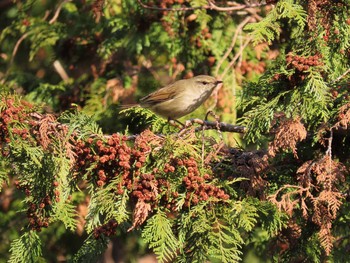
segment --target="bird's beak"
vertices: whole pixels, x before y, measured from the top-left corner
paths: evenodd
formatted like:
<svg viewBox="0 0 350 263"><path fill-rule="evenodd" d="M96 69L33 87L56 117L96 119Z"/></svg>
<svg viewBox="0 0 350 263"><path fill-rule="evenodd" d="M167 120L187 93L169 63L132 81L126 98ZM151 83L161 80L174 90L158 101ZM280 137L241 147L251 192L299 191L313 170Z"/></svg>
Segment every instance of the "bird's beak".
<svg viewBox="0 0 350 263"><path fill-rule="evenodd" d="M222 83L223 83L223 81L217 80L216 83L216 85L218 85Z"/></svg>

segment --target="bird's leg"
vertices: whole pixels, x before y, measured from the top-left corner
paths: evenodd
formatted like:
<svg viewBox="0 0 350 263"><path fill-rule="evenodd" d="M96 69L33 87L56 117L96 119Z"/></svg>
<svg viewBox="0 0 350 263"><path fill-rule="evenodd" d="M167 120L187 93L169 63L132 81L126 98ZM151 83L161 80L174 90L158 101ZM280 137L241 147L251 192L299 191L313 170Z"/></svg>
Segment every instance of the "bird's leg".
<svg viewBox="0 0 350 263"><path fill-rule="evenodd" d="M168 121L170 125L180 128L181 129L182 129L186 126L185 125L179 121L175 119L171 119L169 116ZM179 126L180 125L182 126Z"/></svg>
<svg viewBox="0 0 350 263"><path fill-rule="evenodd" d="M218 132L221 139L222 141L223 139L222 132L220 130L220 117L217 115L211 110L207 112L206 116L205 121L207 121L208 116L211 115L215 118L216 123L216 127Z"/></svg>

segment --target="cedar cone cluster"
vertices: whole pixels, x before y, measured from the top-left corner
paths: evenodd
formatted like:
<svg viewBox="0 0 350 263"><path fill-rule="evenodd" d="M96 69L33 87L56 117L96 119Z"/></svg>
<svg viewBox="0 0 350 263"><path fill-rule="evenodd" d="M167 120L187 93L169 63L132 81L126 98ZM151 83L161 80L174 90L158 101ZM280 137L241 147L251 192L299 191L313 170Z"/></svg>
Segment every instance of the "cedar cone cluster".
<svg viewBox="0 0 350 263"><path fill-rule="evenodd" d="M141 169L145 164L147 156L151 150L150 144L155 142L154 135L149 131L145 131L138 136L132 148L127 145L126 141L126 137L118 134L114 134L105 142L100 139L95 139L89 138L86 142L78 141L76 145L77 163L76 171L80 174L84 174L89 170L92 178L92 182L99 187L102 187L113 179L122 177L120 182L115 190L115 194L122 195L125 190L131 191L131 197L133 197L135 202L142 201L151 204L152 209L158 204L157 197L160 188L168 182L164 179L156 178L155 173L141 173ZM91 165L94 167L90 170Z"/></svg>
<svg viewBox="0 0 350 263"><path fill-rule="evenodd" d="M292 75L288 77L288 82L291 87L295 87L296 86L306 78L308 73L309 72L305 72L311 68L309 67L319 66L323 65L322 60L321 62L322 57L319 53L313 56L305 57L300 56L292 54L290 51L286 56L286 58L287 68L292 69L296 69L295 73ZM281 78L281 74L275 74L271 80L272 81L276 81L280 79Z"/></svg>
<svg viewBox="0 0 350 263"><path fill-rule="evenodd" d="M52 194L45 193L41 193L41 196L44 195L44 197L35 197L34 200L36 202L29 202L27 212L27 217L29 221L29 227L33 230L40 232L42 227L48 227L49 225L50 214L52 203L52 196L54 196L56 202L60 202L60 191L54 189L60 184L55 180L52 184L53 188L52 189ZM28 184L20 184L20 182L16 180L14 184L17 189L25 193L27 197L31 196L32 192Z"/></svg>
<svg viewBox="0 0 350 263"><path fill-rule="evenodd" d="M162 178L162 173L174 173L182 167L186 168L187 174L183 179L183 183L186 189L186 196L185 207L196 204L200 201L205 201L212 197L221 200L226 200L230 197L221 189L204 181L211 178L207 173L201 178L197 163L193 157L182 159L174 159L164 165L163 169L154 168L153 173L141 173L140 170L145 164L146 158L151 149L149 145L152 136L148 133L144 133L135 141L134 148L131 148L126 144L125 137L114 133L105 143L100 139L95 139L89 138L87 142L79 141L76 143L77 165L77 173L82 174L87 172L92 163L94 168L90 170L93 182L100 187L117 177L122 176L121 183L116 190L116 194L123 194L124 189L131 190L131 194L136 200L150 203L154 208L157 204L157 196L164 187L169 188L169 183L166 179ZM175 210L175 199L179 194L175 192L169 196L163 197L162 201L166 202L166 206L171 210Z"/></svg>
<svg viewBox="0 0 350 263"><path fill-rule="evenodd" d="M117 193L122 195L124 186L130 191L133 187L133 175L138 176L140 175L140 169L144 164L146 160L146 152L149 152L150 148L145 137L141 135L135 143L135 147L133 149L126 144L127 137L117 134L112 134L106 143L100 139L89 138L86 142L80 141L77 142L75 151L77 155L76 170L79 174L85 174L93 163L94 165L91 174L93 182L100 187L117 177L122 176L123 179L121 185L118 186Z"/></svg>
<svg viewBox="0 0 350 263"><path fill-rule="evenodd" d="M96 239L100 238L101 235L108 236L106 237L112 236L116 234L116 230L118 226L118 223L113 219L110 220L110 221L105 224L102 225L102 226L95 228L93 234L95 239Z"/></svg>
<svg viewBox="0 0 350 263"><path fill-rule="evenodd" d="M221 189L214 185L204 182L211 179L210 175L206 174L202 177L199 170L198 165L194 158L190 157L191 158L180 160L182 159L177 159L173 161L173 162L177 168L185 167L187 171L187 175L183 179L183 184L186 189L186 199L184 203L184 207L189 207L192 205L197 205L201 201L206 201L210 198L221 200L228 200L230 196ZM175 169L174 166L170 166L166 169L171 170Z"/></svg>
<svg viewBox="0 0 350 263"><path fill-rule="evenodd" d="M2 101L6 106L0 113L0 143L4 145L8 144L10 140L9 128L11 131L12 136L16 139L27 140L30 134L29 130L25 128L12 127L18 123L24 123L31 119L28 112L34 107L24 101L16 101L12 98L7 98ZM35 202L31 202L28 204L27 215L29 221L29 225L32 230L41 231L41 227L48 227L50 218L49 213L52 203L50 195L47 193L40 193L40 197L34 197ZM22 184L17 180L13 183L17 189L25 193L27 197L33 195L30 184ZM1 154L8 157L10 153L8 147L1 147ZM59 191L52 191L52 194L59 198ZM55 188L57 186L57 182L54 185Z"/></svg>
<svg viewBox="0 0 350 263"><path fill-rule="evenodd" d="M27 216L29 223L29 227L33 230L40 232L42 227L48 227L49 223L49 218L50 218L47 212L47 211L51 209L51 207L52 203L50 195L46 195L41 201L39 204L32 202L28 204L29 206L27 210ZM18 182L20 181L15 181L15 184L16 188L22 191L29 197L32 193L28 185L22 185Z"/></svg>
<svg viewBox="0 0 350 263"><path fill-rule="evenodd" d="M7 99L3 99L3 103L7 106L5 109L1 110L0 115L0 142L6 144L10 142L8 127L13 123L22 123L28 118L25 109L31 108L32 106L23 101L20 102L20 105L14 105L17 103L11 97ZM28 135L28 129L21 129L13 128L12 133L20 136L21 138L26 139ZM2 146L2 153L5 157L8 154Z"/></svg>
<svg viewBox="0 0 350 263"><path fill-rule="evenodd" d="M44 202L39 205L30 202L29 207L27 211L27 217L29 221L30 227L33 230L40 232L42 227L47 228L49 225L49 221L50 217L49 216L45 216L45 204ZM48 204L50 203L49 199L47 199L46 203Z"/></svg>
<svg viewBox="0 0 350 263"><path fill-rule="evenodd" d="M286 57L287 65L288 63L289 68L294 68L301 72L303 71L307 71L311 66L318 66L322 65L322 62L319 60L323 57L321 55L317 54L313 56L305 57L291 54L293 53L288 53Z"/></svg>
<svg viewBox="0 0 350 263"><path fill-rule="evenodd" d="M140 178L135 178L134 183L134 189L136 189L132 191L131 196L133 196L137 198L137 200L141 200L153 204L155 204L157 200L158 188L159 183L158 182L153 174L142 174L138 177Z"/></svg>

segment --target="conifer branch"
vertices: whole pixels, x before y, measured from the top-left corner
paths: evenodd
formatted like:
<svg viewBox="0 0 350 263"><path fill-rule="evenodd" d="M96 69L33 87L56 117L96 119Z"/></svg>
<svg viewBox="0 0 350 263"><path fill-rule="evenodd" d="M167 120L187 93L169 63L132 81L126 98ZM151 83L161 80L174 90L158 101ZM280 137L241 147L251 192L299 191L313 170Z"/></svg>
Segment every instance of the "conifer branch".
<svg viewBox="0 0 350 263"><path fill-rule="evenodd" d="M189 127L194 124L198 124L202 126L197 128L196 127L195 132L199 132L203 130L210 130L214 129L221 132L244 133L248 132L246 126L234 125L228 123L213 121L209 121L196 118L194 119L190 119L185 122L185 129ZM45 119L45 115L40 114L35 112L29 115L38 120L34 120L26 121L32 125L40 125L43 119ZM50 121L47 123L56 129L59 130L69 129L69 125L61 123L57 121ZM125 140L131 141L135 140L139 135L137 134L125 136ZM100 135L95 134L91 134L90 137L99 137ZM106 138L111 138L111 135L102 135ZM181 134L187 131L183 130L178 133ZM79 134L79 131L75 131L75 134ZM163 137L160 133L158 136Z"/></svg>

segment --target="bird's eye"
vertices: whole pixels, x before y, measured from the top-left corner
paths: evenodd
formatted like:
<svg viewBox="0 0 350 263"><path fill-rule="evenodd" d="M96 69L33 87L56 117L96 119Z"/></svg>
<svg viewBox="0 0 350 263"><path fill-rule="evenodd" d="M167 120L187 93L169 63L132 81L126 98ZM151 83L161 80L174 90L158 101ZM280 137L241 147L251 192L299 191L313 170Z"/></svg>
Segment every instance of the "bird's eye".
<svg viewBox="0 0 350 263"><path fill-rule="evenodd" d="M203 85L207 85L209 83L207 81L203 81L201 82Z"/></svg>

